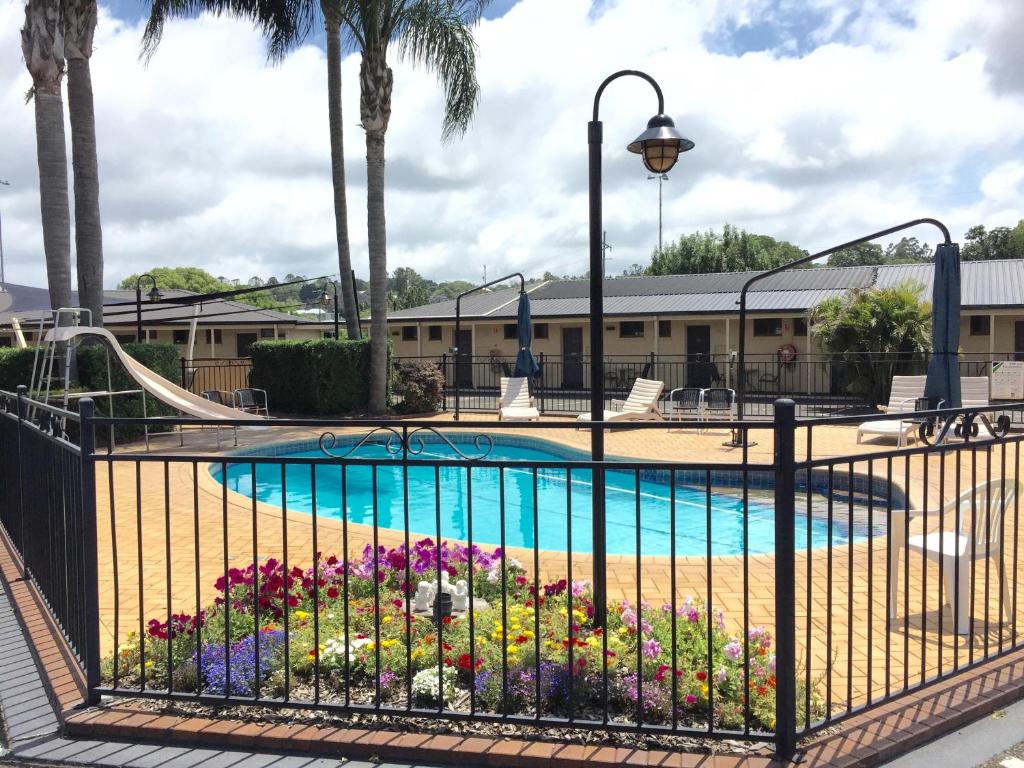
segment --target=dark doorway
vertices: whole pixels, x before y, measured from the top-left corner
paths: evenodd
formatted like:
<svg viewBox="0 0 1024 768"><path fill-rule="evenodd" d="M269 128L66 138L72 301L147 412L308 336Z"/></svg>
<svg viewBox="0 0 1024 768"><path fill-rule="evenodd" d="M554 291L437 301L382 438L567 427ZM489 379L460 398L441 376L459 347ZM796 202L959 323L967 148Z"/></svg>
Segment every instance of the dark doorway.
<svg viewBox="0 0 1024 768"><path fill-rule="evenodd" d="M256 333L236 333L236 345L237 357L241 358L250 357L252 352L252 345L256 342L258 337Z"/></svg>
<svg viewBox="0 0 1024 768"><path fill-rule="evenodd" d="M1015 324L1014 359L1019 361L1024 360L1024 321L1016 321Z"/></svg>
<svg viewBox="0 0 1024 768"><path fill-rule="evenodd" d="M713 374L714 366L710 359L711 345L711 329L709 325L687 325L686 331L687 387L708 387L717 376Z"/></svg>
<svg viewBox="0 0 1024 768"><path fill-rule="evenodd" d="M583 387L583 328L562 328L562 350L563 362L562 389L577 389Z"/></svg>
<svg viewBox="0 0 1024 768"><path fill-rule="evenodd" d="M460 387L466 387L470 388L473 386L472 353L472 330L459 330L456 340L457 353L456 354L456 369L455 373L457 382Z"/></svg>

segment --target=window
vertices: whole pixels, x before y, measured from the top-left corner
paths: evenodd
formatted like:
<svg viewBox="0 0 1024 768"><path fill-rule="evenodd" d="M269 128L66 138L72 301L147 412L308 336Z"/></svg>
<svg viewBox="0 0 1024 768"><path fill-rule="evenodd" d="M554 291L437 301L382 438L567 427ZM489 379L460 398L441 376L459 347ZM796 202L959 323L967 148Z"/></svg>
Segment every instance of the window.
<svg viewBox="0 0 1024 768"><path fill-rule="evenodd" d="M418 330L417 326L402 326L402 335L401 337L403 341L416 341L418 338Z"/></svg>
<svg viewBox="0 0 1024 768"><path fill-rule="evenodd" d="M979 316L970 316L970 336L988 336L991 332L990 316L985 315Z"/></svg>
<svg viewBox="0 0 1024 768"><path fill-rule="evenodd" d="M534 337L537 339L549 339L549 323L534 323L533 327L534 333Z"/></svg>
<svg viewBox="0 0 1024 768"><path fill-rule="evenodd" d="M148 341L158 341L159 332L157 330L147 329L146 332L146 336Z"/></svg>
<svg viewBox="0 0 1024 768"><path fill-rule="evenodd" d="M619 334L620 338L640 338L644 337L644 321L624 321L619 323Z"/></svg>
<svg viewBox="0 0 1024 768"><path fill-rule="evenodd" d="M8 348L12 346L12 338L5 336L0 338L0 348Z"/></svg>
<svg viewBox="0 0 1024 768"><path fill-rule="evenodd" d="M206 329L205 334L206 342L207 346L211 343L219 344L223 343L222 329ZM212 342L211 341L211 334L212 336Z"/></svg>
<svg viewBox="0 0 1024 768"><path fill-rule="evenodd" d="M658 320L658 336L661 338L671 338L671 320Z"/></svg>
<svg viewBox="0 0 1024 768"><path fill-rule="evenodd" d="M442 341L442 326L438 325L429 325L428 328L428 341Z"/></svg>
<svg viewBox="0 0 1024 768"><path fill-rule="evenodd" d="M172 335L173 343L179 345L184 345L188 343L189 331L187 330L176 330L178 329L172 331Z"/></svg>
<svg viewBox="0 0 1024 768"><path fill-rule="evenodd" d="M133 343L137 340L134 334L116 334L115 337L118 343L122 345L129 343Z"/></svg>
<svg viewBox="0 0 1024 768"><path fill-rule="evenodd" d="M803 317L794 318L793 333L794 337L806 337L808 334L808 326L807 319Z"/></svg>
<svg viewBox="0 0 1024 768"><path fill-rule="evenodd" d="M514 323L510 324L504 324L504 339L517 339L517 324Z"/></svg>
<svg viewBox="0 0 1024 768"><path fill-rule="evenodd" d="M260 331L260 338L265 339L274 339L274 328L261 328Z"/></svg>
<svg viewBox="0 0 1024 768"><path fill-rule="evenodd" d="M754 337L777 336L782 336L782 320L778 318L770 318L768 319L757 319L753 320L753 333Z"/></svg>

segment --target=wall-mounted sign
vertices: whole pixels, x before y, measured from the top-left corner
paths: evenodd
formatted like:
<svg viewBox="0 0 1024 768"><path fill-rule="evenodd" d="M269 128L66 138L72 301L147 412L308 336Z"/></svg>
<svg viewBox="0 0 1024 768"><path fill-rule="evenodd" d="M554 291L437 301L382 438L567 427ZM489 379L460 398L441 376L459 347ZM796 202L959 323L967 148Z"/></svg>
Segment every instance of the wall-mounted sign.
<svg viewBox="0 0 1024 768"><path fill-rule="evenodd" d="M1004 361L992 363L991 386L991 399L996 400L1024 400L1024 361Z"/></svg>

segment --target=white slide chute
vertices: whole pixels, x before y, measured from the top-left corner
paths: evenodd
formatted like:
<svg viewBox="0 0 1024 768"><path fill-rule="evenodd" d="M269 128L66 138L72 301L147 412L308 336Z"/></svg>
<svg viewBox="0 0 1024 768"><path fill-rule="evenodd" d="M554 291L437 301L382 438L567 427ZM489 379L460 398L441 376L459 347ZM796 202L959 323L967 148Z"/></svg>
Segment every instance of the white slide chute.
<svg viewBox="0 0 1024 768"><path fill-rule="evenodd" d="M134 381L144 390L158 400L191 417L210 420L265 421L265 417L215 403L178 386L141 364L126 353L113 335L104 328L85 326L65 326L54 328L46 333L44 341L50 343L69 342L78 338L91 336L100 339L112 351Z"/></svg>

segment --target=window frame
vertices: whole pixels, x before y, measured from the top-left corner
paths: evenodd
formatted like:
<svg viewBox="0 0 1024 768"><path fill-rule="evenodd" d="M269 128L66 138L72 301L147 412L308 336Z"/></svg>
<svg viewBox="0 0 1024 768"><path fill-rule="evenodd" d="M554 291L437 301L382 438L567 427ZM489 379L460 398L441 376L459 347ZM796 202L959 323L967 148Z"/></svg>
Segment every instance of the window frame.
<svg viewBox="0 0 1024 768"><path fill-rule="evenodd" d="M619 338L645 338L645 330L646 322L642 320L637 321L619 321ZM632 330L639 330L639 332L627 332L627 327Z"/></svg>
<svg viewBox="0 0 1024 768"><path fill-rule="evenodd" d="M991 324L991 315L969 315L969 322L968 335L973 336L991 336L992 331ZM983 330L979 329L976 330L975 321L982 321Z"/></svg>
<svg viewBox="0 0 1024 768"><path fill-rule="evenodd" d="M671 329L672 331L672 324L671 320L661 319L658 322L658 338L671 338L672 336Z"/></svg>
<svg viewBox="0 0 1024 768"><path fill-rule="evenodd" d="M783 336L782 318L757 318L752 320L752 336L762 338L775 338ZM764 323L771 323L772 331L771 333L764 332ZM761 325L759 330L759 323Z"/></svg>
<svg viewBox="0 0 1024 768"><path fill-rule="evenodd" d="M518 340L518 323L505 323L503 326L503 340Z"/></svg>
<svg viewBox="0 0 1024 768"><path fill-rule="evenodd" d="M428 341L443 341L443 326L439 325L428 325Z"/></svg>
<svg viewBox="0 0 1024 768"><path fill-rule="evenodd" d="M418 326L414 325L403 325L401 328L401 341L418 341Z"/></svg>
<svg viewBox="0 0 1024 768"><path fill-rule="evenodd" d="M549 323L545 322L533 323L533 335L535 339L550 339L550 330Z"/></svg>
<svg viewBox="0 0 1024 768"><path fill-rule="evenodd" d="M807 317L795 317L793 323L793 337L807 337L809 334L809 323Z"/></svg>

